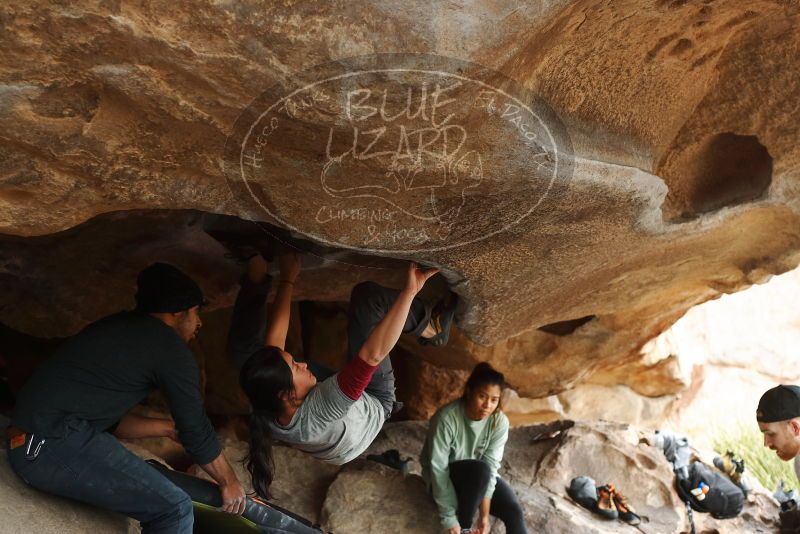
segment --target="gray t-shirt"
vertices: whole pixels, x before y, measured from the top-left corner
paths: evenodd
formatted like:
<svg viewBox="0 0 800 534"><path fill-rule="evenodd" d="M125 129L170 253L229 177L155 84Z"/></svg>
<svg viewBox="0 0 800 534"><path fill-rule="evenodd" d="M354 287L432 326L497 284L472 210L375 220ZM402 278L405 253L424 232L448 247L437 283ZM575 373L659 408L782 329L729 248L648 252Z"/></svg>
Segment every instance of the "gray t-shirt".
<svg viewBox="0 0 800 534"><path fill-rule="evenodd" d="M287 426L283 426L275 421L270 421L270 427L275 438L328 463L342 465L356 458L371 444L384 424L385 412L378 399L365 392L355 401L346 396L339 387L336 374L320 383L310 392Z"/></svg>

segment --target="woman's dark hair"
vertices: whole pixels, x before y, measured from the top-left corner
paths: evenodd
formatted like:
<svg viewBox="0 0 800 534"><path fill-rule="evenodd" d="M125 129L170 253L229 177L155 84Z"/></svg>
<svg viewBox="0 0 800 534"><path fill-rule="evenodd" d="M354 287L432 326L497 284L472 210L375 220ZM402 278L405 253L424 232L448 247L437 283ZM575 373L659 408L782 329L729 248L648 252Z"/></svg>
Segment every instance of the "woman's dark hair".
<svg viewBox="0 0 800 534"><path fill-rule="evenodd" d="M470 393L476 389L486 385L497 385L502 389L505 385L504 375L495 369L487 362L480 362L475 367L467 380L462 398L466 398Z"/></svg>
<svg viewBox="0 0 800 534"><path fill-rule="evenodd" d="M249 420L250 437L249 441L250 449L245 461L246 468L250 472L255 493L266 499L270 498L269 489L274 477L274 460L272 454L272 443L269 422L277 417L281 410L280 393L293 391L293 382L291 369L282 356L282 350L273 346L268 346L257 351L246 361L240 372L240 383L252 406L252 413Z"/></svg>

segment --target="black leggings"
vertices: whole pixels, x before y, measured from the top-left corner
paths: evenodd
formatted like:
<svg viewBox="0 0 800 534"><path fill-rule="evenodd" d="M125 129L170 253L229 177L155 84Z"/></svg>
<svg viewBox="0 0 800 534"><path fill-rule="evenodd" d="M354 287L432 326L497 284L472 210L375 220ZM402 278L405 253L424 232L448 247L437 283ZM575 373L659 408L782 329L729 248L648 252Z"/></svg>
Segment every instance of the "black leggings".
<svg viewBox="0 0 800 534"><path fill-rule="evenodd" d="M457 518L462 529L470 528L480 504L484 497L491 475L491 471L488 463L478 460L463 460L454 462L449 465L450 478L454 486L458 501ZM490 514L502 520L506 528L507 534L527 534L522 509L516 496L510 485L498 476L490 507Z"/></svg>

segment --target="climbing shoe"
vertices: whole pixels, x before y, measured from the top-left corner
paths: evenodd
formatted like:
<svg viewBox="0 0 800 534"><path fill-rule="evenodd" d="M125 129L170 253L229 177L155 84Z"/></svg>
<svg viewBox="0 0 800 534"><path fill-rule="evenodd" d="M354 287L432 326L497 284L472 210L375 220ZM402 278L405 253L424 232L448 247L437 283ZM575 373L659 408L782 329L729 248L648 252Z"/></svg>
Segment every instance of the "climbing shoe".
<svg viewBox="0 0 800 534"><path fill-rule="evenodd" d="M722 456L715 457L712 464L718 469L725 473L731 481L735 483L744 493L746 497L752 489L744 473L745 469L745 461L733 452L729 450Z"/></svg>
<svg viewBox="0 0 800 534"><path fill-rule="evenodd" d="M597 487L598 499L596 509L595 507L595 512L604 517L610 519L617 519L619 515L618 511L613 498L613 485L606 485Z"/></svg>
<svg viewBox="0 0 800 534"><path fill-rule="evenodd" d="M450 330L454 319L455 313L458 303L458 296L454 293L450 292L447 296L436 304L431 315L430 324L435 333L431 338L418 337L419 343L426 346L442 346L446 345L449 339Z"/></svg>
<svg viewBox="0 0 800 534"><path fill-rule="evenodd" d="M611 491L613 500L618 512L619 519L631 525L635 526L641 523L641 518L630 505L625 497L617 490L613 484L608 485Z"/></svg>
<svg viewBox="0 0 800 534"><path fill-rule="evenodd" d="M382 464L397 470L406 475L410 473L410 464L411 458L409 457L402 459L398 450L396 449L390 449L379 455L373 454L367 456L367 460Z"/></svg>
<svg viewBox="0 0 800 534"><path fill-rule="evenodd" d="M713 463L716 467L725 473L734 483L738 483L740 481L745 468L744 464L744 460L738 457L737 457L732 451L728 451L722 456L714 457Z"/></svg>
<svg viewBox="0 0 800 534"><path fill-rule="evenodd" d="M258 233L245 234L233 231L206 229L206 233L222 244L228 251L224 257L243 263L255 256L260 254L266 261L272 261L274 254L275 244L271 242L269 235L259 230L255 231Z"/></svg>
<svg viewBox="0 0 800 534"><path fill-rule="evenodd" d="M577 503L585 508L593 511L596 509L598 500L597 489L595 480L587 476L579 476L572 479L567 490L568 495Z"/></svg>

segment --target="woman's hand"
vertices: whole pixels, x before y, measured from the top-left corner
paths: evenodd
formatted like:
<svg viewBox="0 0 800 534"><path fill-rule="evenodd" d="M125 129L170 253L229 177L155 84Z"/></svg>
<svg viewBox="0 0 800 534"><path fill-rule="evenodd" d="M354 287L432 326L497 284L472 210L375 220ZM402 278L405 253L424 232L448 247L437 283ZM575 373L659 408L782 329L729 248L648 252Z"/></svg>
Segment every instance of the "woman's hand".
<svg viewBox="0 0 800 534"><path fill-rule="evenodd" d="M460 534L461 532L461 527L458 525L455 526L450 528L444 531L443 534Z"/></svg>
<svg viewBox="0 0 800 534"><path fill-rule="evenodd" d="M488 515L486 516L481 516L478 518L477 527L475 531L478 534L490 534L490 519Z"/></svg>
<svg viewBox="0 0 800 534"><path fill-rule="evenodd" d="M300 254L294 251L281 253L278 260L281 277L281 280L285 280L289 282L294 282L299 274L302 262Z"/></svg>
<svg viewBox="0 0 800 534"><path fill-rule="evenodd" d="M410 261L407 271L407 278L405 288L405 290L411 292L415 295L422 289L427 280L439 272L439 270L435 268L424 270L419 267L416 263Z"/></svg>

